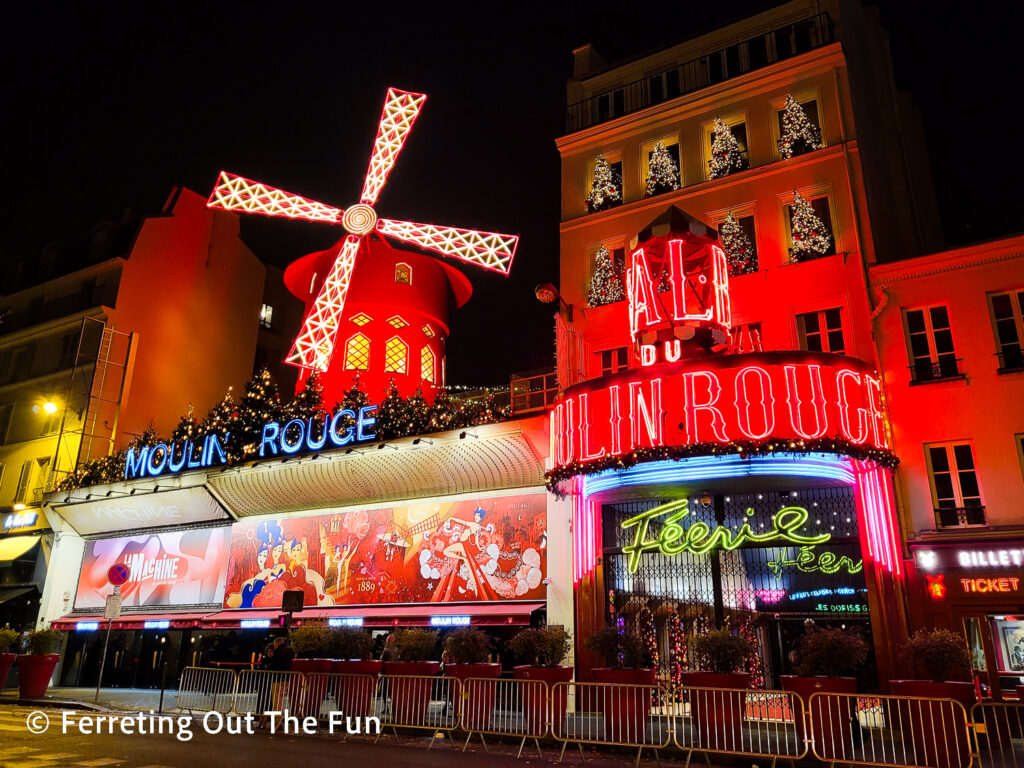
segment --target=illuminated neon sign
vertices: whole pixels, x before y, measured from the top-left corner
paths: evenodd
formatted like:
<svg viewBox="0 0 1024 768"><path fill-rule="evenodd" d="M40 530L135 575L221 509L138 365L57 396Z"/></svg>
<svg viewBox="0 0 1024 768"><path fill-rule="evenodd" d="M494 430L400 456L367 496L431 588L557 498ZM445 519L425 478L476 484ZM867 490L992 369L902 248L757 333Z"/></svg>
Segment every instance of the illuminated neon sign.
<svg viewBox="0 0 1024 768"><path fill-rule="evenodd" d="M322 425L315 419L293 419L285 423L269 422L262 427L259 457L319 450L328 445L333 448L340 448L355 442L362 442L377 438L373 428L377 419L370 414L377 410L378 405L368 405L356 411L348 409L325 415ZM173 473L224 464L227 460L224 445L230 437L230 431L222 435L210 434L203 439L201 444L187 440L180 443L173 442L127 449L124 479L129 479Z"/></svg>
<svg viewBox="0 0 1024 768"><path fill-rule="evenodd" d="M867 371L867 365L843 356L800 353L760 353L684 361L645 370L641 379L632 370L570 387L551 413L551 446L555 467L604 461L633 451L703 444L725 444L735 441L783 441L790 444L832 439L867 449L888 450L879 380Z"/></svg>
<svg viewBox="0 0 1024 768"><path fill-rule="evenodd" d="M170 620L148 620L143 622L143 629L169 629L170 625Z"/></svg>
<svg viewBox="0 0 1024 768"><path fill-rule="evenodd" d="M845 555L836 556L833 552L816 553L811 545L801 546L795 558L787 558L781 555L778 559L767 562L766 565L775 575L779 575L782 569L786 567L792 567L803 573L810 573L819 572L833 575L843 568L850 574L860 573L863 569L863 560L856 561Z"/></svg>
<svg viewBox="0 0 1024 768"><path fill-rule="evenodd" d="M1000 577L996 578L971 578L959 579L965 592L970 593L982 593L999 592L1003 593L1019 591L1020 578L1014 577Z"/></svg>
<svg viewBox="0 0 1024 768"><path fill-rule="evenodd" d="M943 599L946 597L947 587L944 582L944 574L939 574L935 576L926 575L927 582L926 589L929 595L933 599Z"/></svg>
<svg viewBox="0 0 1024 768"><path fill-rule="evenodd" d="M34 526L38 518L38 513L34 511L27 511L23 512L13 512L4 517L4 530L15 530Z"/></svg>
<svg viewBox="0 0 1024 768"><path fill-rule="evenodd" d="M333 617L328 619L328 626L333 627L362 627L364 623L364 619L361 617Z"/></svg>
<svg viewBox="0 0 1024 768"><path fill-rule="evenodd" d="M270 619L242 619L240 622L240 628L245 629L265 629L270 627Z"/></svg>
<svg viewBox="0 0 1024 768"><path fill-rule="evenodd" d="M811 546L828 542L832 538L829 532L810 536L799 531L810 517L808 511L800 507L784 507L772 517L772 529L763 533L755 533L746 522L735 532L723 526L710 527L707 523L697 521L684 528L679 522L692 514L688 507L688 499L683 499L666 503L621 522L622 529L636 528L633 541L622 549L628 556L628 571L634 574L638 569L643 552L655 550L666 556L678 555L684 552L702 555L717 549L732 551L745 544L780 542ZM651 521L667 515L657 537L649 538L648 532ZM748 509L746 513L748 517L753 515L753 509Z"/></svg>
<svg viewBox="0 0 1024 768"><path fill-rule="evenodd" d="M918 549L915 553L917 564L922 570L933 571L942 567L959 567L967 569L978 568L1010 568L1021 569L1024 565L1024 548L1002 548L968 549Z"/></svg>
<svg viewBox="0 0 1024 768"><path fill-rule="evenodd" d="M463 616L455 615L449 616L431 616L430 621L431 626L445 627L456 626L470 626L471 616Z"/></svg>
<svg viewBox="0 0 1024 768"><path fill-rule="evenodd" d="M97 631L99 628L99 622L93 621L85 621L81 622L77 622L75 626L76 631Z"/></svg>

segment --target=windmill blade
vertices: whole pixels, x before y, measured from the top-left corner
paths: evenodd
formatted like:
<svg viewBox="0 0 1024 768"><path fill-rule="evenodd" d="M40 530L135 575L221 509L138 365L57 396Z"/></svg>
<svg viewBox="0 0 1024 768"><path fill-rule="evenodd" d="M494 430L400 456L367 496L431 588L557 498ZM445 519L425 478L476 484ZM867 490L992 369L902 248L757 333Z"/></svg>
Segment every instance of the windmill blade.
<svg viewBox="0 0 1024 768"><path fill-rule="evenodd" d="M406 92L392 88L388 91L360 201L370 206L374 205L382 188L426 99L426 94Z"/></svg>
<svg viewBox="0 0 1024 768"><path fill-rule="evenodd" d="M223 171L222 172L207 204L208 208L219 208L227 210L261 214L269 216L337 223L341 220L344 212L339 209Z"/></svg>
<svg viewBox="0 0 1024 768"><path fill-rule="evenodd" d="M517 236L416 223L411 222L379 219L376 226L377 231L392 238L417 245L434 252L507 275L510 269L518 241Z"/></svg>
<svg viewBox="0 0 1024 768"><path fill-rule="evenodd" d="M285 362L303 368L314 369L323 372L327 371L334 349L335 338L361 241L360 237L350 234L344 240L332 267L323 284L311 309L304 319L302 327Z"/></svg>

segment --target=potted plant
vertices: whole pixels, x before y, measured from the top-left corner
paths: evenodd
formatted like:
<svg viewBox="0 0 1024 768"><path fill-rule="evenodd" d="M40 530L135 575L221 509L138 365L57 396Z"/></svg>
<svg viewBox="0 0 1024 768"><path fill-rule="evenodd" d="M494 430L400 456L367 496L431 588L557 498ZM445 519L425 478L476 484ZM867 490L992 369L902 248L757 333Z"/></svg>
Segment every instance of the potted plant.
<svg viewBox="0 0 1024 768"><path fill-rule="evenodd" d="M324 674L309 675L313 673L329 673L333 667L329 657L333 643L333 629L327 625L326 620L308 620L290 629L288 641L294 656L291 662L291 671L304 673L303 681L306 689L305 711L316 714L320 712L327 691L328 677ZM289 691L290 700L293 704L298 701L293 692Z"/></svg>
<svg viewBox="0 0 1024 768"><path fill-rule="evenodd" d="M459 679L463 694L464 724L468 730L484 730L489 723L494 704L496 684L489 680L500 677L501 664L487 662L491 641L487 634L477 628L465 627L452 632L445 638L444 647L449 662L445 664L444 674Z"/></svg>
<svg viewBox="0 0 1024 768"><path fill-rule="evenodd" d="M20 696L24 699L38 698L44 696L60 656L54 652L61 642L61 633L54 629L43 629L29 632L27 643L28 653L18 656Z"/></svg>
<svg viewBox="0 0 1024 768"><path fill-rule="evenodd" d="M682 673L682 685L703 690L688 691L691 717L695 734L701 734L701 746L717 750L729 750L741 742L741 733L745 704L745 690L749 683L749 673L736 671L744 667L752 650L751 642L724 629L715 630L691 639L690 644L695 662L706 670Z"/></svg>
<svg viewBox="0 0 1024 768"><path fill-rule="evenodd" d="M560 665L571 650L571 637L562 626L552 626L524 629L510 639L509 647L518 659L527 663L514 667L513 671L515 679L542 680L551 688L551 718L558 733L564 723L567 704L567 686L554 687L556 683L571 681L573 673L572 665ZM546 732L545 707L549 693L531 685L523 693L523 712L530 735L542 736Z"/></svg>
<svg viewBox="0 0 1024 768"><path fill-rule="evenodd" d="M968 713L976 700L974 685L970 680L970 659L965 638L946 629L920 629L910 639L903 649L904 655L915 671L923 670L928 679L892 680L891 684L893 693L899 696L918 697L933 699L952 699L961 703ZM958 720L948 706L940 702L922 702L903 700L898 702L898 709L904 723L908 723L914 742L920 746L929 765L945 768L957 765L966 765L970 760L970 746L966 735L957 724ZM950 680L957 676L962 680Z"/></svg>
<svg viewBox="0 0 1024 768"><path fill-rule="evenodd" d="M20 637L20 633L14 630L7 628L0 628L0 691L4 686L10 670L17 658L17 654L10 652Z"/></svg>
<svg viewBox="0 0 1024 768"><path fill-rule="evenodd" d="M611 627L605 627L589 637L586 642L587 647L605 660L609 666L592 670L595 682L614 685L599 691L599 701L590 703L589 709L595 708L603 713L606 740L623 743L643 742L649 719L651 703L651 689L632 686L653 686L656 681L656 671L651 667L649 655L641 639Z"/></svg>
<svg viewBox="0 0 1024 768"><path fill-rule="evenodd" d="M781 675L782 689L796 693L803 702L804 711L810 712L813 722L812 732L823 736L818 745L820 757L841 760L844 753L835 747L845 743L844 734L848 733L853 717L855 697L818 698L811 702L811 696L816 693L855 694L857 690L857 678L842 675L852 672L865 661L869 647L860 635L843 629L813 628L801 638L798 649L797 675ZM804 737L803 717L796 717L795 724L798 744L802 744Z"/></svg>
<svg viewBox="0 0 1024 768"><path fill-rule="evenodd" d="M433 683L433 677L437 675L440 666L439 662L430 660L434 655L438 636L437 632L420 629L407 629L394 632L397 661L385 662L384 672L390 675L391 707L392 721L399 725L405 724L417 726L423 725Z"/></svg>
<svg viewBox="0 0 1024 768"><path fill-rule="evenodd" d="M332 641L330 654L334 659L330 667L335 674L336 709L353 716L368 716L373 693L377 685L377 680L383 668L383 661L373 659L373 642L368 632L353 627L332 628Z"/></svg>

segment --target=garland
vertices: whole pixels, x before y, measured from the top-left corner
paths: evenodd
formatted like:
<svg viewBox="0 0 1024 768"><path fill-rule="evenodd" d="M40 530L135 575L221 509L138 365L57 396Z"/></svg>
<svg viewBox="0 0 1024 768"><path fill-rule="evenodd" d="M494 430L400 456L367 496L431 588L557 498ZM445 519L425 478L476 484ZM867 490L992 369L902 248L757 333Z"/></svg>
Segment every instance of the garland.
<svg viewBox="0 0 1024 768"><path fill-rule="evenodd" d="M641 463L665 460L677 461L698 456L719 456L739 454L742 460L752 455L765 455L777 453L829 453L842 455L855 460L868 460L893 471L900 461L891 451L858 445L839 437L808 440L791 440L732 441L727 443L705 442L681 446L642 447L621 455L607 456L586 463L575 461L545 472L546 487L560 499L567 497L568 492L560 488L559 484L572 477L597 474L610 469L617 470L626 469Z"/></svg>

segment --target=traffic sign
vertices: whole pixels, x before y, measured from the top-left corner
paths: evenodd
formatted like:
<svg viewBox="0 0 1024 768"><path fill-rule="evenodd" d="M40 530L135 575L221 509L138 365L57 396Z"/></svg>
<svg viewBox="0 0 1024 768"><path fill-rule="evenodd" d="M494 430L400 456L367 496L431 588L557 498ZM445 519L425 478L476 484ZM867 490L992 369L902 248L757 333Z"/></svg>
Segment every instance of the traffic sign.
<svg viewBox="0 0 1024 768"><path fill-rule="evenodd" d="M119 563L110 567L107 572L108 580L113 586L120 586L126 583L130 576L130 571L127 565L123 563Z"/></svg>

